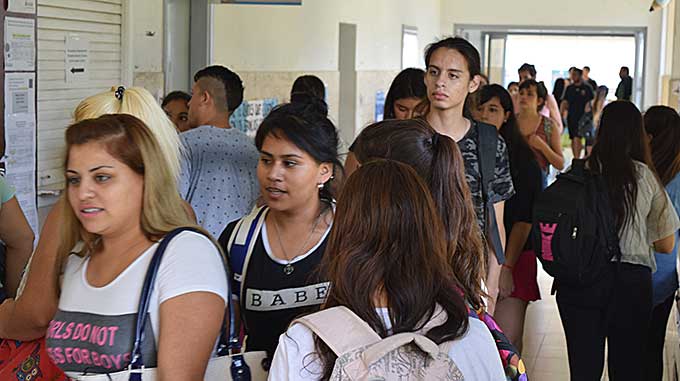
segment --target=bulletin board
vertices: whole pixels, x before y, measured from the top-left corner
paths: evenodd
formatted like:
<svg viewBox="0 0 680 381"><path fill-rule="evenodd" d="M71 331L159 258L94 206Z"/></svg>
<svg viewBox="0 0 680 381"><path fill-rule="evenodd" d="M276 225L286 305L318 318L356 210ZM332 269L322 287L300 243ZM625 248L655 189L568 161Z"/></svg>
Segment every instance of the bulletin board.
<svg viewBox="0 0 680 381"><path fill-rule="evenodd" d="M3 90L0 96L2 111L0 115L0 166L8 183L16 189L16 197L36 235L39 228L38 224L36 191L37 151L37 112L37 27L36 0L4 0L0 15L3 26L0 31L3 42L3 57L0 75Z"/></svg>
<svg viewBox="0 0 680 381"><path fill-rule="evenodd" d="M249 136L254 138L258 128L264 119L278 103L278 100L274 98L268 98L268 99L245 101L233 112L230 118L230 124L231 126L240 130Z"/></svg>

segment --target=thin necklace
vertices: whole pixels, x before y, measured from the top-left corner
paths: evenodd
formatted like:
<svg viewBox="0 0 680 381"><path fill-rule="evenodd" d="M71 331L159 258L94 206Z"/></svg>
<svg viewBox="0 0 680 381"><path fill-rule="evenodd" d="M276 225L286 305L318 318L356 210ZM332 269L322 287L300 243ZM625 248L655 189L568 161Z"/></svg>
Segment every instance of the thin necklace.
<svg viewBox="0 0 680 381"><path fill-rule="evenodd" d="M304 254L303 250L309 242L315 231L319 223L322 212L321 211L316 218L311 230L307 238L298 250L298 254L292 258L290 258L285 249L281 239L281 235L276 218L273 218L274 226L277 233L277 238L282 251L285 257L288 261L288 263L283 269L284 274L291 275L294 271L294 267L291 262L298 257Z"/></svg>

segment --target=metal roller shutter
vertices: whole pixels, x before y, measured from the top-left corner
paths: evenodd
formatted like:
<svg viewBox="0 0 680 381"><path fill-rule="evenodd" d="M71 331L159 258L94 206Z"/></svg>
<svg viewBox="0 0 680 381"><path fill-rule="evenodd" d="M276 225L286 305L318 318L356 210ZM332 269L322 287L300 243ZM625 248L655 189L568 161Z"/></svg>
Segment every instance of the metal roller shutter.
<svg viewBox="0 0 680 381"><path fill-rule="evenodd" d="M62 163L64 146L63 134L65 129L72 121L72 113L77 104L85 97L107 90L113 86L121 83L122 65L122 53L121 44L122 38L123 0L37 0L37 35L38 63L37 126L38 186L39 190L56 190L64 188ZM89 79L84 81L67 83L65 76L65 39L70 32L89 38Z"/></svg>

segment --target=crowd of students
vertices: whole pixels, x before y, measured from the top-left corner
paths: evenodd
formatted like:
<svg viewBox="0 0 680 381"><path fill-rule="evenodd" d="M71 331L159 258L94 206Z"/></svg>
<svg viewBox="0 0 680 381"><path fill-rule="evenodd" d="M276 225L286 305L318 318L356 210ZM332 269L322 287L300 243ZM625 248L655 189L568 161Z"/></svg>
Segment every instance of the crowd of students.
<svg viewBox="0 0 680 381"><path fill-rule="evenodd" d="M237 307L229 324L243 332L246 351L264 351L266 360L256 366L268 371L270 380L327 380L347 370L363 339L374 337L374 341L416 332L411 341L441 355L443 380L528 380L521 356L526 309L530 302L540 299L537 262L532 242L533 204L548 184L550 168L566 169L560 140L565 123L571 134L582 118L572 110L577 106L596 114L586 166L606 181L622 256L599 282L584 289L556 283L557 300L566 336L572 380L599 380L603 369L605 338L609 343L610 380L661 379L665 328L678 286L676 240L680 202L680 116L671 108L656 106L643 115L631 102L573 101L587 81L576 68L566 94L549 94L530 64L519 68L520 81L505 87L482 83L479 53L466 39L449 37L432 43L425 51L426 70L406 69L395 78L385 99L385 120L365 127L353 143L343 166L337 129L328 115L323 81L311 75L298 78L292 86L290 101L275 108L260 125L254 140L229 125L229 117L243 101L243 84L237 74L223 66L211 66L196 72L191 95L173 91L158 105L145 89L117 87L81 101L74 113L74 123L66 129L65 194L47 217L19 294L0 305L0 359L10 365L27 352L46 353L54 378L125 372L133 356L138 305L147 272L164 237L179 227L191 227L168 242L150 293L142 354L146 368L155 368L161 380L202 380L211 359L218 356L226 307L232 299ZM417 374L432 370L416 361L392 363L418 355L407 351L365 372ZM11 298L28 255L8 250L8 290ZM323 320L340 322L328 336L323 328ZM13 374L8 365L0 365L0 376Z"/></svg>

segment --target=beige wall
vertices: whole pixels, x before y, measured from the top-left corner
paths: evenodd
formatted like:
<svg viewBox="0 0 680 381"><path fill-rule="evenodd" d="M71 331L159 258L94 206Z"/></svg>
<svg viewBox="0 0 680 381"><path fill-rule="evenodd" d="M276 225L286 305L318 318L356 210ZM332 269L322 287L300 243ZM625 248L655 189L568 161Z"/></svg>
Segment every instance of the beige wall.
<svg viewBox="0 0 680 381"><path fill-rule="evenodd" d="M330 115L337 123L339 102L338 43L340 22L357 24L357 55L356 59L359 124L358 130L372 121L375 107L375 93L381 90L386 92L392 80L401 68L401 49L402 25L416 26L421 50L440 35L439 25L441 0L369 0L304 0L302 6L215 5L213 9L213 63L225 65L239 73L243 78L246 90L245 99L259 99L271 96L286 101L293 81L299 75L308 73L319 75L327 85Z"/></svg>
<svg viewBox="0 0 680 381"><path fill-rule="evenodd" d="M617 26L624 27L647 27L645 94L645 107L655 104L659 101L660 89L660 63L662 12L649 13L650 0L582 0L541 2L534 0L485 0L483 10L478 2L459 0L442 0L441 30L447 33L453 33L454 24L512 25L525 26L605 27Z"/></svg>
<svg viewBox="0 0 680 381"><path fill-rule="evenodd" d="M672 31L673 32L670 37L673 41L673 55L671 75L673 78L680 79L680 4L673 2L671 8L674 12L671 18L671 22L675 21L674 22L674 27Z"/></svg>
<svg viewBox="0 0 680 381"><path fill-rule="evenodd" d="M131 22L129 26L130 44L129 51L132 68L132 79L133 85L143 87L150 91L159 100L164 94L163 49L163 0L128 0Z"/></svg>
<svg viewBox="0 0 680 381"><path fill-rule="evenodd" d="M399 70L401 61L401 32L403 24L417 27L421 49L440 34L439 25L441 0L304 0L302 6L262 6L223 4L214 6L213 61L227 64L240 71L334 71L338 69L338 35L340 22L357 24L358 40L357 70Z"/></svg>

